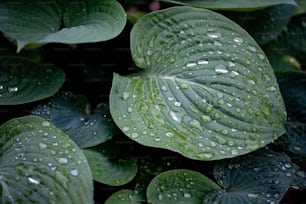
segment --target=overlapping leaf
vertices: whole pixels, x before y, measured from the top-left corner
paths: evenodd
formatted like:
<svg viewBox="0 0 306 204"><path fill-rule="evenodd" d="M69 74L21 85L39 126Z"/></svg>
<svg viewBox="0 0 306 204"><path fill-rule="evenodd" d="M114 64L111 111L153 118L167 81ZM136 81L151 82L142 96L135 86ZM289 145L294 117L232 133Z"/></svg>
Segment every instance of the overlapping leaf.
<svg viewBox="0 0 306 204"><path fill-rule="evenodd" d="M149 203L170 204L176 203L180 204L187 203L200 204L206 195L212 191L219 189L219 186L205 176L197 172L189 170L180 169L178 170L172 170L164 172L154 178L149 185L147 189L147 198Z"/></svg>
<svg viewBox="0 0 306 204"><path fill-rule="evenodd" d="M207 195L203 203L237 204L266 203L279 203L283 196L287 191L290 186L297 188L306 188L306 179L305 172L299 169L299 167L291 162L289 157L282 153L274 152L268 149L262 149L242 157L229 160L224 160L217 163L214 172L215 177L219 185L223 187L223 190L215 191Z"/></svg>
<svg viewBox="0 0 306 204"><path fill-rule="evenodd" d="M293 0L255 0L251 1L237 0L226 1L222 0L164 0L162 1L184 5L200 7L212 9L225 10L235 10L244 11L258 9L265 7L282 4L286 4L297 5L295 1Z"/></svg>
<svg viewBox="0 0 306 204"><path fill-rule="evenodd" d="M105 204L133 204L135 203L133 199L134 192L131 190L127 189L123 189L113 194L106 200Z"/></svg>
<svg viewBox="0 0 306 204"><path fill-rule="evenodd" d="M131 49L134 62L144 71L128 76L114 75L113 84L110 97L110 109L114 120L124 133L134 140L144 145L163 148L178 152L189 158L204 160L212 160L232 157L250 152L268 144L284 132L283 124L286 118L285 109L273 71L264 53L252 38L236 24L223 16L208 10L188 7L175 7L149 14L138 21L133 28L131 35Z"/></svg>
<svg viewBox="0 0 306 204"><path fill-rule="evenodd" d="M118 186L123 185L131 181L135 176L137 172L137 167L136 160L127 157L126 152L122 152L127 148L123 146L128 144L115 144L108 142L93 148L83 149L83 151L87 159L93 174L94 179L99 182L109 185L114 186Z"/></svg>
<svg viewBox="0 0 306 204"><path fill-rule="evenodd" d="M0 105L14 105L27 103L35 101L49 97L56 93L63 84L65 80L65 73L59 68L53 65L49 64L38 64L21 57L9 56L0 56Z"/></svg>
<svg viewBox="0 0 306 204"><path fill-rule="evenodd" d="M14 204L21 203L73 203L78 204L89 203L93 203L93 184L91 172L85 157L76 144L66 135L55 127L49 122L40 118L31 116L17 118L7 122L0 127L0 190L1 188L0 199L0 203L10 203Z"/></svg>
<svg viewBox="0 0 306 204"><path fill-rule="evenodd" d="M74 1L70 2L64 10L59 7L63 6L55 1L31 0L33 1L18 0L20 1L2 1L0 4L0 31L11 40L17 43L17 50L20 51L25 45L36 46L47 43L65 43L69 44L93 42L105 41L115 37L122 31L126 21L126 15L124 10L118 2L114 0L96 0ZM64 24L64 28L60 29L62 20Z"/></svg>
<svg viewBox="0 0 306 204"><path fill-rule="evenodd" d="M91 147L97 145L106 141L112 138L116 134L118 130L115 126L111 118L108 105L100 103L93 114L86 113L85 107L82 107L84 104L76 99L77 98L70 93L57 95L50 99L50 101L46 104L39 105L36 109L32 111L33 114L42 117L51 121L54 125L68 134L72 140L82 148Z"/></svg>

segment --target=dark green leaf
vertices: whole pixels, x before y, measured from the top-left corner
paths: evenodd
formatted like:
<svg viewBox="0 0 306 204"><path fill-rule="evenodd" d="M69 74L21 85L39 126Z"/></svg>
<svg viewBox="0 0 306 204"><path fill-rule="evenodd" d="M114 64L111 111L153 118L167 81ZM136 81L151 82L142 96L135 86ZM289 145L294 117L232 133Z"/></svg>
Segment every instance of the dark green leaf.
<svg viewBox="0 0 306 204"><path fill-rule="evenodd" d="M105 204L135 204L135 202L133 202L133 198L134 192L131 190L125 189L123 189L113 194L106 200Z"/></svg>
<svg viewBox="0 0 306 204"><path fill-rule="evenodd" d="M274 152L268 149L262 149L253 153L234 159L217 162L214 172L215 177L219 185L223 187L223 190L219 190L208 194L205 198L204 203L233 204L272 203L279 203L279 202L290 186L297 188L305 188L306 182L305 172L299 169L299 167L291 162L289 157L282 153Z"/></svg>
<svg viewBox="0 0 306 204"><path fill-rule="evenodd" d="M0 56L0 105L14 105L27 103L43 99L51 96L56 93L63 84L65 80L65 73L59 68L53 65L49 64L38 64L21 57Z"/></svg>
<svg viewBox="0 0 306 204"><path fill-rule="evenodd" d="M286 4L282 4L267 8L262 10L243 13L239 12L232 13L232 17L231 18L235 21L241 26L261 45L271 41L275 39L284 29L289 22L294 12L296 7L291 5Z"/></svg>
<svg viewBox="0 0 306 204"><path fill-rule="evenodd" d="M287 73L283 75L279 80L280 82L280 86L285 102L288 114L288 119L285 125L287 131L286 135L282 136L281 140L285 145L285 149L293 153L306 156L306 102L305 104L306 98L306 73L300 73Z"/></svg>
<svg viewBox="0 0 306 204"><path fill-rule="evenodd" d="M59 128L68 134L72 140L82 148L91 147L97 145L106 141L112 138L118 131L113 122L110 115L108 105L104 104L99 104L94 113L90 114L86 112L86 103L84 108L81 100L76 100L76 97L68 93L65 94L55 96L46 104L38 106L32 113L39 116L49 120Z"/></svg>
<svg viewBox="0 0 306 204"><path fill-rule="evenodd" d="M118 186L123 185L131 181L135 176L137 172L137 165L135 159L127 158L123 156L119 156L115 153L117 153L123 149L126 144L116 145L108 142L101 145L97 147L86 149L82 149L88 161L93 174L94 180L106 184L113 186Z"/></svg>
<svg viewBox="0 0 306 204"><path fill-rule="evenodd" d="M131 49L134 62L144 71L128 76L114 75L113 84L110 96L110 110L115 122L128 137L144 145L168 149L182 154L187 157L202 160L213 160L236 156L253 151L269 143L285 132L283 124L286 119L285 109L273 71L264 53L252 38L238 25L226 18L212 11L188 7L174 7L146 15L135 24L131 34Z"/></svg>
<svg viewBox="0 0 306 204"><path fill-rule="evenodd" d="M4 123L0 128L0 182L1 186L0 203L10 203L14 204L21 203L55 203L76 204L93 203L93 184L91 172L85 157L76 144L66 135L55 127L49 122L40 118L31 116L17 118Z"/></svg>
<svg viewBox="0 0 306 204"><path fill-rule="evenodd" d="M295 1L293 0L254 0L250 1L240 0L233 0L229 1L219 0L162 0L162 1L179 4L206 8L212 9L225 10L233 10L244 11L258 9L265 7L276 5L283 4L297 5Z"/></svg>
<svg viewBox="0 0 306 204"><path fill-rule="evenodd" d="M162 173L153 179L149 185L147 189L147 198L149 203L167 204L171 204L175 203L180 204L188 203L197 204L201 204L205 196L210 192L220 188L218 185L205 176L197 172L189 170L171 170Z"/></svg>
<svg viewBox="0 0 306 204"><path fill-rule="evenodd" d="M122 30L125 25L126 17L124 10L118 2L114 0L97 0L71 1L66 8L64 14L60 7L64 6L55 2L57 1L50 1L36 0L32 1L18 0L16 1L4 1L0 3L0 31L2 31L6 37L17 43L17 50L20 51L24 46L28 45L30 46L34 44L35 47L47 43L65 43L69 44L95 42L108 40L118 35ZM64 28L60 29L62 19L64 23Z"/></svg>

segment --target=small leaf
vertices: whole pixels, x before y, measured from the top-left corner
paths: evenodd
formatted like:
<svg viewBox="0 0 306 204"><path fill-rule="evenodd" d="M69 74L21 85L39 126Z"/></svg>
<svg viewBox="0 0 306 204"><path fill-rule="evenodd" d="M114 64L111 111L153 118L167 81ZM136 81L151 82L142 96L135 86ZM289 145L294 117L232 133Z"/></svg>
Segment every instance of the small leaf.
<svg viewBox="0 0 306 204"><path fill-rule="evenodd" d="M97 108L93 114L87 114L85 108L79 107L82 105L83 107L82 100L80 105L76 103L80 103L71 93L65 93L67 94L58 95L51 98L47 104L39 105L36 109L32 111L32 114L39 116L51 121L55 126L62 130L69 135L72 140L82 148L85 148L94 146L104 142L112 138L118 131L113 122L110 115L108 105L104 104L99 104Z"/></svg>
<svg viewBox="0 0 306 204"><path fill-rule="evenodd" d="M49 122L40 118L31 116L25 116L27 117L17 118L4 123L0 128L0 187L1 191L0 196L1 203L10 203L14 204L21 203L74 203L78 204L89 203L93 203L93 184L91 172L85 157L76 144L66 135L55 127Z"/></svg>
<svg viewBox="0 0 306 204"><path fill-rule="evenodd" d="M147 189L147 198L149 203L167 204L180 203L184 203L201 204L203 199L209 192L210 192L220 188L212 181L210 179L199 173L194 171L188 170L178 169L180 170L172 170L164 172L154 178L149 185Z"/></svg>
<svg viewBox="0 0 306 204"><path fill-rule="evenodd" d="M65 73L59 68L53 65L47 64L41 64L35 63L24 58L19 57L7 56L0 56L0 105L14 105L27 103L43 99L51 96L55 94L63 84L65 80Z"/></svg>
<svg viewBox="0 0 306 204"><path fill-rule="evenodd" d="M110 98L110 108L112 116L117 125L127 136L143 145L167 149L180 153L188 158L203 160L214 160L232 157L253 151L269 143L285 132L283 125L286 119L285 107L272 69L264 53L252 38L238 25L226 18L214 12L208 10L188 7L175 7L149 14L138 20L131 33L131 49L134 62L144 71L126 76L114 75Z"/></svg>
<svg viewBox="0 0 306 204"><path fill-rule="evenodd" d="M11 40L17 42L17 51L19 51L26 46L37 47L46 43L64 43L69 44L95 42L108 40L117 36L122 30L125 25L126 17L124 10L118 2L114 0L102 0L71 1L67 6L63 14L60 8L64 5L59 5L54 1L50 1L34 0L30 2L22 0L11 2L5 1L0 3L0 30ZM62 20L64 23L64 28L60 30Z"/></svg>
<svg viewBox="0 0 306 204"><path fill-rule="evenodd" d="M137 165L134 159L127 158L123 156L120 158L116 153L125 147L121 145L115 145L108 142L93 148L83 149L83 153L84 153L88 161L95 180L104 184L114 186L118 186L123 185L131 181L135 176L137 172Z"/></svg>
<svg viewBox="0 0 306 204"><path fill-rule="evenodd" d="M135 204L135 202L133 202L133 198L134 192L131 190L125 189L123 189L113 194L106 200L105 204Z"/></svg>
<svg viewBox="0 0 306 204"><path fill-rule="evenodd" d="M216 163L216 166L214 172L215 177L219 185L223 187L223 189L212 192L207 195L203 203L237 204L256 203L279 203L279 202L290 186L297 188L305 188L306 180L305 172L299 169L299 167L291 162L289 157L282 153L278 153L268 149L262 149L253 153L240 157L229 160L224 160Z"/></svg>
<svg viewBox="0 0 306 204"><path fill-rule="evenodd" d="M223 1L225 0L162 0L162 1L179 4L184 5L200 7L211 9L224 10L230 10L247 11L275 5L284 4L297 5L295 1L293 0L255 0L251 1L239 0Z"/></svg>

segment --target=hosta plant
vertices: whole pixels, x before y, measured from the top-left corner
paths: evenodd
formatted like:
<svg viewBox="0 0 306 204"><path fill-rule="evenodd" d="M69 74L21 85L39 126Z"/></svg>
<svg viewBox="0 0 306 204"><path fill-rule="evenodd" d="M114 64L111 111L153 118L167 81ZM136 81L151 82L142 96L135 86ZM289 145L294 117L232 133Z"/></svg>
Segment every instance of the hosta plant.
<svg viewBox="0 0 306 204"><path fill-rule="evenodd" d="M191 1L179 0L149 1L131 0L127 1L99 0L66 1L19 0L0 2L0 75L0 111L1 115L0 138L0 203L102 203L113 204L156 203L160 204L183 203L199 204L204 203L293 203L306 202L302 195L306 188L305 161L305 79L306 9L304 1L270 1L256 0L247 3L241 0L227 2L216 0Z"/></svg>

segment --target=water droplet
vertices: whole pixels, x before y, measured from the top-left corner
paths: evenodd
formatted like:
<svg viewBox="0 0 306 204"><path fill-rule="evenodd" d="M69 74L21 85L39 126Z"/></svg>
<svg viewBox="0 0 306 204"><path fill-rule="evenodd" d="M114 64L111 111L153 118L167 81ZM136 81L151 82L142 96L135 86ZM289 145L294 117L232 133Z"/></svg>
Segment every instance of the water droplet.
<svg viewBox="0 0 306 204"><path fill-rule="evenodd" d="M59 158L58 161L58 163L63 164L67 164L68 163L68 159L66 158Z"/></svg>
<svg viewBox="0 0 306 204"><path fill-rule="evenodd" d="M224 135L227 135L228 134L228 130L224 129L220 132Z"/></svg>
<svg viewBox="0 0 306 204"><path fill-rule="evenodd" d="M263 60L264 58L265 60L265 56L262 54L258 54L259 59Z"/></svg>
<svg viewBox="0 0 306 204"><path fill-rule="evenodd" d="M211 32L213 33L207 33L207 36L214 39L221 37L222 37L221 33L215 32Z"/></svg>
<svg viewBox="0 0 306 204"><path fill-rule="evenodd" d="M255 81L251 80L246 81L251 85L255 85L256 84Z"/></svg>
<svg viewBox="0 0 306 204"><path fill-rule="evenodd" d="M247 195L249 198L254 198L254 199L258 197L258 194L250 193Z"/></svg>
<svg viewBox="0 0 306 204"><path fill-rule="evenodd" d="M185 89L189 88L188 84L184 84L186 83L182 84L181 83L181 88L184 89Z"/></svg>
<svg viewBox="0 0 306 204"><path fill-rule="evenodd" d="M127 113L132 113L133 109L130 107L128 107L127 111L129 112Z"/></svg>
<svg viewBox="0 0 306 204"><path fill-rule="evenodd" d="M271 92L275 92L276 90L277 89L273 86L269 87L266 89Z"/></svg>
<svg viewBox="0 0 306 204"><path fill-rule="evenodd" d="M233 77L240 75L239 74L239 73L235 71L231 71L230 76Z"/></svg>
<svg viewBox="0 0 306 204"><path fill-rule="evenodd" d="M132 138L134 138L135 139L139 137L139 134L135 132L131 134Z"/></svg>
<svg viewBox="0 0 306 204"><path fill-rule="evenodd" d="M70 174L73 176L78 176L78 170L76 169L74 169L70 171Z"/></svg>
<svg viewBox="0 0 306 204"><path fill-rule="evenodd" d="M163 196L164 195L160 194L159 193L158 198L161 202L163 200Z"/></svg>
<svg viewBox="0 0 306 204"><path fill-rule="evenodd" d="M211 117L207 115L204 115L201 117L203 122L208 123L212 121Z"/></svg>
<svg viewBox="0 0 306 204"><path fill-rule="evenodd" d="M40 180L35 178L29 177L28 176L28 181L33 184L37 184L36 185L40 184Z"/></svg>
<svg viewBox="0 0 306 204"><path fill-rule="evenodd" d="M256 52L257 51L256 47L250 46L247 47L249 51Z"/></svg>
<svg viewBox="0 0 306 204"><path fill-rule="evenodd" d="M0 90L1 90L5 87L3 85L0 85Z"/></svg>
<svg viewBox="0 0 306 204"><path fill-rule="evenodd" d="M175 135L171 132L167 132L164 134L168 137L173 137Z"/></svg>
<svg viewBox="0 0 306 204"><path fill-rule="evenodd" d="M245 41L240 37L236 37L233 39L235 41L233 42L242 43Z"/></svg>
<svg viewBox="0 0 306 204"><path fill-rule="evenodd" d="M128 92L123 92L123 100L127 100L130 96L130 93Z"/></svg>
<svg viewBox="0 0 306 204"><path fill-rule="evenodd" d="M197 63L200 65L206 64L210 63L206 60L199 60Z"/></svg>
<svg viewBox="0 0 306 204"><path fill-rule="evenodd" d="M214 41L214 45L217 46L222 46L222 43L218 41Z"/></svg>
<svg viewBox="0 0 306 204"><path fill-rule="evenodd" d="M176 101L175 103L174 101L174 105L178 107L182 106L181 105L181 102Z"/></svg>
<svg viewBox="0 0 306 204"><path fill-rule="evenodd" d="M232 62L229 62L229 67L234 67L236 64Z"/></svg>
<svg viewBox="0 0 306 204"><path fill-rule="evenodd" d="M186 67L189 68L195 67L197 64L198 63L192 63L194 62L186 64Z"/></svg>
<svg viewBox="0 0 306 204"><path fill-rule="evenodd" d="M43 149L46 148L47 148L47 144L43 143L39 143L39 148Z"/></svg>
<svg viewBox="0 0 306 204"><path fill-rule="evenodd" d="M180 114L176 112L171 111L170 110L169 115L174 121L181 122L182 120L182 118Z"/></svg>
<svg viewBox="0 0 306 204"><path fill-rule="evenodd" d="M228 71L225 65L221 64L219 66L218 64L215 68L215 72L218 74L222 74L230 72Z"/></svg>
<svg viewBox="0 0 306 204"><path fill-rule="evenodd" d="M238 151L234 149L232 151L231 149L231 154L234 155L238 155Z"/></svg>
<svg viewBox="0 0 306 204"><path fill-rule="evenodd" d="M197 129L201 131L203 131L203 129L200 122L194 119L192 120L190 120L189 123L190 126Z"/></svg>
<svg viewBox="0 0 306 204"><path fill-rule="evenodd" d="M168 90L166 86L163 85L161 88L163 91L167 91Z"/></svg>
<svg viewBox="0 0 306 204"><path fill-rule="evenodd" d="M8 92L13 93L18 91L18 87L8 87Z"/></svg>
<svg viewBox="0 0 306 204"><path fill-rule="evenodd" d="M123 127L122 130L125 132L127 132L131 129L128 127Z"/></svg>
<svg viewBox="0 0 306 204"><path fill-rule="evenodd" d="M42 124L43 127L47 127L50 126L50 122L46 121L43 121Z"/></svg>
<svg viewBox="0 0 306 204"><path fill-rule="evenodd" d="M186 198L191 198L191 194L186 192L185 192L183 196Z"/></svg>

